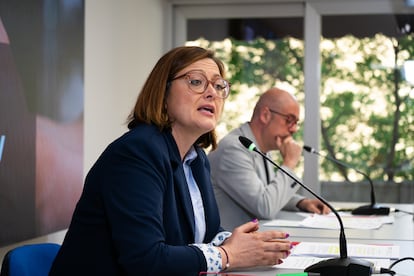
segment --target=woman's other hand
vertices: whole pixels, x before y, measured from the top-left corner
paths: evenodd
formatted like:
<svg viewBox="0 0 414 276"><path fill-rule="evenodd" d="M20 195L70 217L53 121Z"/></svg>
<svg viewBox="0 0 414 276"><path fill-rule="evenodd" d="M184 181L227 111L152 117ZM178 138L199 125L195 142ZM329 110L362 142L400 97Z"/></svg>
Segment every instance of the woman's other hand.
<svg viewBox="0 0 414 276"><path fill-rule="evenodd" d="M228 254L229 269L236 268L259 266L275 265L282 263L282 260L289 256L291 247L291 242L285 239L290 235L284 232L274 230L266 231L258 231L259 227L258 221L254 220L235 228L231 237L221 246L224 247ZM226 264L226 261L224 257L223 268Z"/></svg>

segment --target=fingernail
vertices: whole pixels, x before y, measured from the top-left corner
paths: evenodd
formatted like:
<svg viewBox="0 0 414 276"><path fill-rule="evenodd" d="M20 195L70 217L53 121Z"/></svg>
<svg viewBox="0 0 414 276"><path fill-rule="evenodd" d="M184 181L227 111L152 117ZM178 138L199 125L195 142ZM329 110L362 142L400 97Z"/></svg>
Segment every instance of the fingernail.
<svg viewBox="0 0 414 276"><path fill-rule="evenodd" d="M285 236L285 238L288 238L290 236L289 233L286 233Z"/></svg>
<svg viewBox="0 0 414 276"><path fill-rule="evenodd" d="M252 221L253 223L257 223L258 221L257 217L256 219L255 217Z"/></svg>
<svg viewBox="0 0 414 276"><path fill-rule="evenodd" d="M278 262L278 264L282 264L283 262L283 260L279 259Z"/></svg>

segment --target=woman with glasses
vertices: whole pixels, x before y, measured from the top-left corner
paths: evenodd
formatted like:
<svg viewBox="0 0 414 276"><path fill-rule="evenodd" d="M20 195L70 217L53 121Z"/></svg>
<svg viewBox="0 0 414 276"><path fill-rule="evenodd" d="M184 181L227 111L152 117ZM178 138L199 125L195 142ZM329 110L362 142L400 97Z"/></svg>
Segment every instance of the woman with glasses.
<svg viewBox="0 0 414 276"><path fill-rule="evenodd" d="M238 137L243 136L251 140L263 153L267 154L271 151L279 151L283 159L282 167L292 173L300 160L303 148L294 140L293 135L298 130L299 105L294 96L286 91L276 88L271 88L262 95L256 104L250 121L233 130L221 140L216 150L212 151L208 157L211 164L212 181L223 227L230 229L253 218L264 219L274 219L279 211L283 208L290 210L302 210L322 214L329 213L329 208L316 199L308 199L296 194L300 186L292 184L292 179L281 171L275 172L271 164L258 154L253 154L240 143Z"/></svg>
<svg viewBox="0 0 414 276"><path fill-rule="evenodd" d="M201 272L219 272L227 269L278 264L290 253L291 243L286 240L288 234L277 231L259 232L257 220L243 224L230 233L221 228L219 215L211 185L209 163L203 148L216 147L215 127L221 115L225 99L230 93L230 83L224 79L224 65L210 51L197 47L178 47L165 54L156 64L142 88L128 122L129 131L109 145L98 159L87 175L83 192L73 215L72 221L49 275L197 275Z"/></svg>

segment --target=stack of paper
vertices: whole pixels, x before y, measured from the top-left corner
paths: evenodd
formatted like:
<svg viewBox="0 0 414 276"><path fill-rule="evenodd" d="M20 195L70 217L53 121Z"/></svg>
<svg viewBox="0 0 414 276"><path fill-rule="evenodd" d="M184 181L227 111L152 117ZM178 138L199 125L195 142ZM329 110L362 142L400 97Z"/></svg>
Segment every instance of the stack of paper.
<svg viewBox="0 0 414 276"><path fill-rule="evenodd" d="M391 245L363 244L348 243L347 246L348 254L350 257L363 258L378 258L399 259L399 246ZM305 242L298 242L293 248L290 255L303 256L332 257L339 257L339 243L327 243Z"/></svg>
<svg viewBox="0 0 414 276"><path fill-rule="evenodd" d="M264 223L264 226L287 227L303 227L325 229L340 229L338 220L333 213L326 215L320 215L314 214L306 216L302 221L276 220L272 220L268 222ZM341 219L344 225L344 228L349 228L366 230L371 229L376 229L380 228L383 224L392 223L394 222L394 216L355 216L347 214L341 214Z"/></svg>

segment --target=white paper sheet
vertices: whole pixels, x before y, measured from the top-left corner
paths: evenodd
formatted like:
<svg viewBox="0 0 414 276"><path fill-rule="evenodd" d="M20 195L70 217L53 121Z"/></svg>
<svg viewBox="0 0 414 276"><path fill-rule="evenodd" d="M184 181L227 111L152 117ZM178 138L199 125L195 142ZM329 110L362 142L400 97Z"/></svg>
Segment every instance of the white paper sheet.
<svg viewBox="0 0 414 276"><path fill-rule="evenodd" d="M277 265L273 266L277 268L292 269L304 269L311 265L312 265L328 258L315 257L305 256L289 256L288 258L284 259L282 264ZM375 268L376 267L389 267L390 263L391 263L390 259L363 259L373 263Z"/></svg>
<svg viewBox="0 0 414 276"><path fill-rule="evenodd" d="M393 245L362 244L348 243L347 245L348 257L363 258L390 259L399 259L399 246ZM305 242L300 242L292 248L291 252L291 256L302 256L325 257L339 257L339 243L327 243Z"/></svg>
<svg viewBox="0 0 414 276"><path fill-rule="evenodd" d="M339 223L335 215L331 213L332 214L326 215L321 215L313 214L306 217L301 221L293 220L279 220L281 219L272 220L263 224L264 226L285 227L302 227L324 229L339 229ZM394 223L394 216L355 216L347 214L340 214L340 216L345 228L359 229L363 230L376 229L380 228L383 224Z"/></svg>

